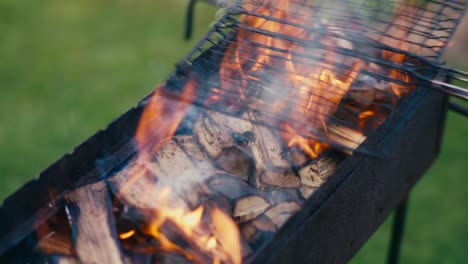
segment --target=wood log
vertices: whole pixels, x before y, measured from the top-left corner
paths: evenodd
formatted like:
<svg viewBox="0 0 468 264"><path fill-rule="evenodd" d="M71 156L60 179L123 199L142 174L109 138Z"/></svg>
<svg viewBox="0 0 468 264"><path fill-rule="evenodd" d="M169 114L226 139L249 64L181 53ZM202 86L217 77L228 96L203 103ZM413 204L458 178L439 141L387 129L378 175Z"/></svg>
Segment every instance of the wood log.
<svg viewBox="0 0 468 264"><path fill-rule="evenodd" d="M272 129L258 123L262 123L262 116L258 113L254 112L250 112L246 114L253 124L254 140L249 143L253 158L255 161L255 166L256 170L255 174L255 178L250 180L250 184L254 184L259 188L263 188L261 177L262 177L269 182L274 184L285 183L284 176L290 177L289 173L283 174L279 174L278 171L286 171L292 166L286 155L286 147L280 136Z"/></svg>
<svg viewBox="0 0 468 264"><path fill-rule="evenodd" d="M215 161L219 168L232 175L238 176L247 181L248 181L249 177L254 171L254 165L252 159L237 147L233 147L224 149L220 156Z"/></svg>
<svg viewBox="0 0 468 264"><path fill-rule="evenodd" d="M262 214L252 221L253 224L256 228L257 229L262 232L273 232L277 230L276 226L271 220L271 219L264 214Z"/></svg>
<svg viewBox="0 0 468 264"><path fill-rule="evenodd" d="M252 139L252 124L242 118L234 117L213 111L205 110L203 117L199 119L195 125L193 132L195 138L198 143L211 159L214 160L216 166L231 174L247 179L253 167L250 151L247 147L247 143Z"/></svg>
<svg viewBox="0 0 468 264"><path fill-rule="evenodd" d="M249 135L252 130L252 124L241 117L235 117L214 111L205 110L202 117L196 122L193 133L195 138L211 159L217 159L224 149L231 147L238 147L244 143L248 143L249 137L243 138L242 135Z"/></svg>
<svg viewBox="0 0 468 264"><path fill-rule="evenodd" d="M300 192L303 198L306 199L310 198L310 197L318 188L305 185L301 185L300 190Z"/></svg>
<svg viewBox="0 0 468 264"><path fill-rule="evenodd" d="M295 172L291 169L284 171L264 171L261 176L260 178L263 186L264 184L283 188L299 188L301 184L301 180L300 179Z"/></svg>
<svg viewBox="0 0 468 264"><path fill-rule="evenodd" d="M303 197L307 199L311 196L313 192L319 188L331 175L335 172L339 162L337 156L329 153L325 153L298 170L298 174L300 175L301 183L300 191Z"/></svg>
<svg viewBox="0 0 468 264"><path fill-rule="evenodd" d="M104 182L99 182L94 184L84 186L77 189L66 195L67 206L66 206L72 225L73 242L78 256L81 263L123 263L123 256L119 242L116 236L115 224L113 220L111 203L108 191Z"/></svg>
<svg viewBox="0 0 468 264"><path fill-rule="evenodd" d="M318 188L319 187L323 184L324 180L320 177L319 171L317 163L316 164L315 162L310 164L303 167L303 168L299 169L298 173L300 176L301 184L306 186Z"/></svg>
<svg viewBox="0 0 468 264"><path fill-rule="evenodd" d="M39 225L36 229L36 236L38 241L36 245L35 244L35 249L40 252L47 255L56 255L67 256L76 255L72 244L71 235L71 230L70 223L67 217L67 215L64 209L60 209L55 215L51 217L45 222Z"/></svg>
<svg viewBox="0 0 468 264"><path fill-rule="evenodd" d="M301 167L310 160L310 157L297 147L290 147L289 150L288 155L289 153L289 158L294 166L296 168Z"/></svg>
<svg viewBox="0 0 468 264"><path fill-rule="evenodd" d="M199 247L192 238L186 236L173 221L168 219L162 224L160 228L160 232L170 241L175 245L180 248L181 251L185 252L184 256L191 258L193 262L198 263L212 263L213 261L210 256L207 255L204 250ZM164 249L160 252L165 256L168 252L172 252L173 250L168 251Z"/></svg>
<svg viewBox="0 0 468 264"><path fill-rule="evenodd" d="M272 208L265 212L265 215L274 223L277 228L279 228L294 214L300 210L300 206L297 203L293 202L285 202L276 205L272 207Z"/></svg>
<svg viewBox="0 0 468 264"><path fill-rule="evenodd" d="M253 219L264 212L270 207L270 203L262 197L258 196L250 195L252 196L247 196L239 199L236 203L234 208L233 217L240 223L248 221Z"/></svg>
<svg viewBox="0 0 468 264"><path fill-rule="evenodd" d="M261 192L261 196L268 200L271 204L277 204L285 202L294 202L302 204L303 200L298 193L298 189L286 188L284 188L269 186L264 188Z"/></svg>
<svg viewBox="0 0 468 264"><path fill-rule="evenodd" d="M176 136L161 143L157 148L153 156L155 167L158 171L154 171L158 178L158 180L174 188L179 188L184 189L184 187L190 188L190 185L196 183L201 182L207 177L212 175L215 170L210 159L205 154L196 143L193 137L189 136Z"/></svg>
<svg viewBox="0 0 468 264"><path fill-rule="evenodd" d="M71 255L74 251L72 247L71 241L66 241L69 239L65 239L62 237L51 234L51 235L43 238L39 240L36 246L36 250L37 250L45 254L56 254Z"/></svg>
<svg viewBox="0 0 468 264"><path fill-rule="evenodd" d="M215 175L207 181L207 186L212 190L216 192L220 195L226 197L232 201L235 201L240 198L245 196L254 195L260 195L259 191L255 189L255 188L251 186L245 181L238 177L226 174L219 174Z"/></svg>
<svg viewBox="0 0 468 264"><path fill-rule="evenodd" d="M120 199L122 203L134 206L140 208L153 208L157 207L156 201L159 194L156 177L146 165L145 163L133 162L115 175L107 179L106 182L114 194Z"/></svg>
<svg viewBox="0 0 468 264"><path fill-rule="evenodd" d="M348 127L333 125L328 125L327 128L326 135L331 141L339 146L343 147L341 151L351 156L353 152L367 137L361 132Z"/></svg>
<svg viewBox="0 0 468 264"><path fill-rule="evenodd" d="M340 158L333 154L325 154L327 155L323 155L317 159L316 163L318 167L318 172L321 179L325 181L331 176L334 174L340 162Z"/></svg>
<svg viewBox="0 0 468 264"><path fill-rule="evenodd" d="M280 136L276 133L272 129L262 125L257 124L253 125L254 140L249 143L250 147L252 151L256 166L258 171L277 169L285 169L290 167L290 162L286 159L285 154L285 146ZM247 115L252 122L262 123L262 118L260 114L252 112L249 112Z"/></svg>
<svg viewBox="0 0 468 264"><path fill-rule="evenodd" d="M273 236L274 233L277 229L274 223L266 216L263 213L256 218L240 225L240 231L242 236L254 249L262 245L266 241Z"/></svg>
<svg viewBox="0 0 468 264"><path fill-rule="evenodd" d="M111 188L123 202L136 207L145 208L157 208L162 198L161 193L165 188L169 188L171 195L163 202L170 203L172 206L193 208L199 205L199 197L209 192L204 183L206 178L216 171L212 165L210 160L194 141L193 137L189 136L176 136L163 142L154 149L155 152L151 161L142 161L138 159L119 172L115 175L110 177L107 182Z"/></svg>

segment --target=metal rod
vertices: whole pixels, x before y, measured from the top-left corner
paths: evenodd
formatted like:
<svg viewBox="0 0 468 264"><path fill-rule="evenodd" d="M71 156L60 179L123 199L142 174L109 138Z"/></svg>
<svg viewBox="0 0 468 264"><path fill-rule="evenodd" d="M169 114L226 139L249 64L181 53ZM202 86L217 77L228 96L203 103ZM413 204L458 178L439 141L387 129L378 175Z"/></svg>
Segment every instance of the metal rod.
<svg viewBox="0 0 468 264"><path fill-rule="evenodd" d="M468 89L454 85L440 81L436 80L432 80L433 87L442 91L448 94L459 98L468 101Z"/></svg>
<svg viewBox="0 0 468 264"><path fill-rule="evenodd" d="M190 0L187 8L186 15L185 29L184 38L186 40L190 40L192 36L193 32L194 9L198 0ZM227 0L204 0L204 2L206 2L210 4L215 5L218 7L223 8L229 7L229 6L233 4L229 1Z"/></svg>
<svg viewBox="0 0 468 264"><path fill-rule="evenodd" d="M463 106L459 104L449 101L448 108L449 106L449 109L463 116L468 117L468 107Z"/></svg>
<svg viewBox="0 0 468 264"><path fill-rule="evenodd" d="M184 39L186 40L190 40L192 36L193 28L193 27L194 7L197 1L198 0L190 0L187 8L186 15L185 31L184 35Z"/></svg>
<svg viewBox="0 0 468 264"><path fill-rule="evenodd" d="M399 262L399 258L402 240L403 238L404 228L406 217L408 198L401 201L396 210L393 224L392 229L391 239L390 246L387 258L387 264L396 264Z"/></svg>

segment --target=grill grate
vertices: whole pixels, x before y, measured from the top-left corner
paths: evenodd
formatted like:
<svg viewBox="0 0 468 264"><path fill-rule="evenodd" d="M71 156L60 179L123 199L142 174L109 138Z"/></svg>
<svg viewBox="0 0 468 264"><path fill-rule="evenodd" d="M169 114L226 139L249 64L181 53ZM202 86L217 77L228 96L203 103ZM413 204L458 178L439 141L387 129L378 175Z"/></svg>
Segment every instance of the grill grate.
<svg viewBox="0 0 468 264"><path fill-rule="evenodd" d="M454 74L453 70L441 66L438 60L451 38L466 9L467 1L386 1L354 0L318 1L296 0L280 1L259 0L255 1L240 1L225 10L225 14L213 27L210 33L193 51L182 65L195 66L200 86L205 87L204 96L194 95L196 105L233 115L241 116L241 112L254 110L263 114L261 124L288 132L292 127L303 137L320 141L339 148L350 148L342 142L354 141L350 138L331 139L328 134L329 128L325 123L355 130L367 135L379 125L389 113L395 111L399 98L408 95L420 82L431 82L438 88L450 94L468 98L468 91L443 82L447 75ZM365 107L372 100L372 106Z"/></svg>

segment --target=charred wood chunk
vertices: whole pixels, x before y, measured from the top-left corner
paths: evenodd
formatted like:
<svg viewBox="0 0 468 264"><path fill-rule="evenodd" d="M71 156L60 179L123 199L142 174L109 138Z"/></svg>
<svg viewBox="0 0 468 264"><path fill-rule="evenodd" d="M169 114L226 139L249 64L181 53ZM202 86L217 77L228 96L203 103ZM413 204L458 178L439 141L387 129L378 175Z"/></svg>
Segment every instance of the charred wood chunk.
<svg viewBox="0 0 468 264"><path fill-rule="evenodd" d="M272 238L277 229L274 223L266 216L263 214L254 219L240 225L241 236L245 239L254 250L259 247Z"/></svg>
<svg viewBox="0 0 468 264"><path fill-rule="evenodd" d="M274 223L277 228L279 228L294 214L300 210L300 206L297 203L293 202L283 202L285 203L281 203L274 206L266 212L265 213L266 216Z"/></svg>
<svg viewBox="0 0 468 264"><path fill-rule="evenodd" d="M290 167L290 163L287 159L285 153L285 147L284 143L279 135L275 133L273 129L259 124L263 124L265 123L259 113L249 112L248 115L249 119L254 123L257 123L253 126L254 140L250 144L251 149L255 160L256 166L259 171L266 169L266 170L277 169L275 168L284 169Z"/></svg>
<svg viewBox="0 0 468 264"><path fill-rule="evenodd" d="M295 168L301 167L305 164L310 160L310 157L302 151L296 147L291 147L289 150L288 154L291 161Z"/></svg>
<svg viewBox="0 0 468 264"><path fill-rule="evenodd" d="M331 176L334 174L341 160L340 159L337 155L331 154L327 154L329 155L324 155L320 157L317 161L319 176L325 181Z"/></svg>
<svg viewBox="0 0 468 264"><path fill-rule="evenodd" d="M312 163L312 164L307 165L300 169L298 171L301 180L301 184L306 186L318 188L322 185L324 181L323 180L320 176L318 169L318 165L316 163Z"/></svg>
<svg viewBox="0 0 468 264"><path fill-rule="evenodd" d="M252 159L242 150L236 147L231 147L223 150L220 156L216 159L216 163L219 168L232 175L238 176L247 181L254 170L254 165Z"/></svg>
<svg viewBox="0 0 468 264"><path fill-rule="evenodd" d="M51 232L51 236L45 237L39 240L38 244L36 245L36 249L46 254L51 254L52 252L55 254L71 255L74 251L70 242L66 241L65 242L63 238L57 236Z"/></svg>
<svg viewBox="0 0 468 264"><path fill-rule="evenodd" d="M154 208L158 206L155 204L156 198L159 193L157 183L157 179L153 172L148 168L147 164L143 164L136 162L134 162L115 175L111 177L106 181L112 191L123 203L142 208Z"/></svg>
<svg viewBox="0 0 468 264"><path fill-rule="evenodd" d="M320 156L316 159L312 161L298 170L298 174L300 175L301 183L300 191L303 197L307 199L311 196L313 192L319 188L336 170L339 163L339 158L335 155L330 153L326 153Z"/></svg>
<svg viewBox="0 0 468 264"><path fill-rule="evenodd" d="M157 166L158 171L154 171L160 181L165 182L165 184L175 187L191 186L190 184L202 181L205 177L210 176L214 169L211 161L196 144L192 136L177 136L163 142L158 146L156 151L153 156L154 162Z"/></svg>
<svg viewBox="0 0 468 264"><path fill-rule="evenodd" d="M193 137L189 136L176 136L163 142L154 149L153 159L148 161L138 159L116 174L108 179L107 182L118 198L123 202L129 205L142 208L156 208L164 197L160 194L165 191L169 191L171 200L177 200L178 206L194 208L199 205L199 197L210 192L205 186L204 181L208 176L215 172L210 160L194 141Z"/></svg>
<svg viewBox="0 0 468 264"><path fill-rule="evenodd" d="M194 137L207 154L207 155L213 159L218 159L224 149L232 147L241 147L242 144L249 140L249 136L244 136L240 139L239 135L250 135L252 128L252 124L240 117L235 117L213 111L206 110L202 118L195 124L194 131Z"/></svg>
<svg viewBox="0 0 468 264"><path fill-rule="evenodd" d="M318 188L305 185L302 185L300 188L300 192L303 198L306 199L310 198L310 197Z"/></svg>
<svg viewBox="0 0 468 264"><path fill-rule="evenodd" d="M348 127L332 125L328 125L327 128L327 137L334 143L342 147L342 151L348 155L352 155L353 151L366 139L366 136L361 132Z"/></svg>
<svg viewBox="0 0 468 264"><path fill-rule="evenodd" d="M264 171L262 175L261 176L261 182L265 185L269 185L277 187L288 188L297 188L301 185L301 181L294 171L290 170L282 171L271 171L267 170L269 171Z"/></svg>
<svg viewBox="0 0 468 264"><path fill-rule="evenodd" d="M76 254L73 247L71 239L71 230L70 223L64 208L61 208L55 215L51 217L45 222L37 226L35 234L37 238L36 250L47 255L55 256L56 255L71 256Z"/></svg>
<svg viewBox="0 0 468 264"><path fill-rule="evenodd" d="M209 195L203 196L200 201L200 205L203 205L204 211L205 212L209 212L213 208L217 208L231 215L233 211L233 208L231 200L225 196L218 193L212 193Z"/></svg>
<svg viewBox="0 0 468 264"><path fill-rule="evenodd" d="M245 181L238 177L226 174L217 174L208 180L207 183L208 187L219 194L231 200L231 201L239 199L242 197L252 195L259 195L259 191L245 182Z"/></svg>
<svg viewBox="0 0 468 264"><path fill-rule="evenodd" d="M303 200L300 196L298 189L287 188L283 188L270 186L262 189L261 193L263 197L268 200L271 204L277 204L285 202L294 202L301 203L304 201Z"/></svg>
<svg viewBox="0 0 468 264"><path fill-rule="evenodd" d="M246 196L239 199L236 203L234 208L233 217L240 223L248 221L254 219L261 214L267 210L270 206L269 202L263 198L259 196L252 195L250 196Z"/></svg>
<svg viewBox="0 0 468 264"><path fill-rule="evenodd" d="M112 215L112 209L109 194L106 185L102 182L97 183L81 187L73 191L66 196L68 213L72 226L73 240L77 254L81 263L123 263L123 257L119 242L116 236L115 224Z"/></svg>
<svg viewBox="0 0 468 264"><path fill-rule="evenodd" d="M241 118L238 118L207 110L204 115L196 124L194 130L194 136L197 142L207 154L214 162L215 166L231 174L247 179L253 168L253 162L251 158L250 150L246 146L253 138L251 123Z"/></svg>
<svg viewBox="0 0 468 264"><path fill-rule="evenodd" d="M198 263L212 263L213 261L209 255L203 254L204 250L199 247L191 237L189 237L182 232L176 223L168 219L161 225L160 230L163 235L172 243L178 247L180 247L185 252L184 257L191 257L193 262ZM162 249L162 254L165 255L168 253L166 250ZM184 258L177 258L177 260L182 261Z"/></svg>

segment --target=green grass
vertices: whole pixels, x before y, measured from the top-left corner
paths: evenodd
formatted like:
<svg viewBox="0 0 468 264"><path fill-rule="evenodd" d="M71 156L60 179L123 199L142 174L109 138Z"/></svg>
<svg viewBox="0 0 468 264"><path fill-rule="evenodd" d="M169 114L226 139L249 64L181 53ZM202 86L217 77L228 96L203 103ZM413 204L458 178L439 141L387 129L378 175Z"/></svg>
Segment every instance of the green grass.
<svg viewBox="0 0 468 264"><path fill-rule="evenodd" d="M215 9L199 4L194 41L186 42L182 41L185 6L186 0L165 0L161 1L147 0L130 1L60 0L32 1L0 0L0 9L0 117L0 201L55 160L127 110L152 90L155 85L163 81L174 68L175 64L186 55L214 19Z"/></svg>
<svg viewBox="0 0 468 264"><path fill-rule="evenodd" d="M210 22L214 20L215 9L202 4L198 5L194 41L188 42L182 41L185 0L116 0L112 1L80 0L50 0L44 1L22 0L0 0L0 201L30 179L34 177L47 166L132 106L152 90L155 85L163 81L206 30ZM466 203L468 199L468 152L466 147L468 142L468 119L450 113L440 157L431 170L416 187L411 197L402 258L402 263L464 263L468 256L468 207ZM385 257L389 234L388 220L355 257L352 263L382 263Z"/></svg>

